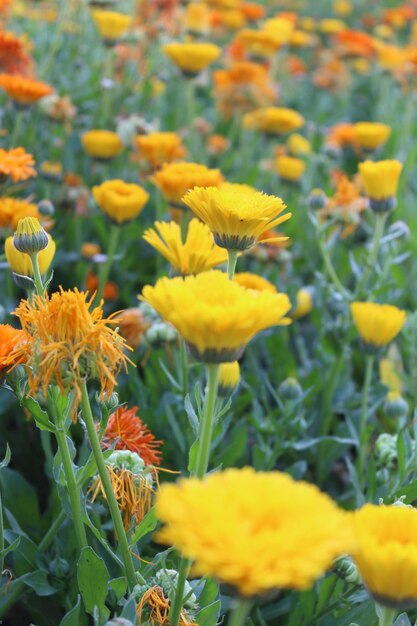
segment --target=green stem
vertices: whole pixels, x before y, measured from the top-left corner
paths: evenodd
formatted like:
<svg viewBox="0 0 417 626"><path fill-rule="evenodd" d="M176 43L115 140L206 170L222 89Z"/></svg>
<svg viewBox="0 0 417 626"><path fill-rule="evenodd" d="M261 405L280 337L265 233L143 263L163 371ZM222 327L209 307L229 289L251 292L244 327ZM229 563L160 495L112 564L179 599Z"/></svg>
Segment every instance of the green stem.
<svg viewBox="0 0 417 626"><path fill-rule="evenodd" d="M94 302L96 306L99 305L103 295L105 285L107 281L115 254L118 246L121 231L121 227L117 225L112 225L110 232L109 244L108 245L106 261L100 266L98 287Z"/></svg>
<svg viewBox="0 0 417 626"><path fill-rule="evenodd" d="M129 551L129 547L121 516L105 463L97 433L89 399L86 383L81 384L81 400L82 412L92 450L110 511L114 526L120 550L130 591L132 590L136 583L136 575L131 555Z"/></svg>
<svg viewBox="0 0 417 626"><path fill-rule="evenodd" d="M101 123L104 128L109 120L112 106L112 91L113 87L111 86L102 85L101 117ZM106 80L113 81L114 75L114 53L112 47L106 48L102 77L102 81Z"/></svg>
<svg viewBox="0 0 417 626"><path fill-rule="evenodd" d="M366 439L367 413L370 387L372 378L373 366L375 358L374 355L367 355L366 360L366 364L365 375L362 393L361 409L359 427L359 450L357 470L359 481L362 482L362 476L364 469L366 446Z"/></svg>
<svg viewBox="0 0 417 626"><path fill-rule="evenodd" d="M207 389L204 401L203 414L200 424L199 437L199 446L194 471L192 472L196 477L201 478L206 474L208 466L210 454L214 415L215 406L217 397L219 364L207 364Z"/></svg>
<svg viewBox="0 0 417 626"><path fill-rule="evenodd" d="M331 280L336 288L343 297L348 300L350 299L350 295L341 282L337 275L330 257L327 250L324 242L320 236L318 240L320 250L322 258L324 262L326 270Z"/></svg>
<svg viewBox="0 0 417 626"><path fill-rule="evenodd" d="M2 553L4 549L4 533L3 512L3 508L2 499L1 488L0 490L0 581L1 581L3 569L4 569L4 558L2 554Z"/></svg>
<svg viewBox="0 0 417 626"><path fill-rule="evenodd" d="M228 622L228 626L245 626L247 622L247 618L249 614L252 604L250 600L245 598L240 598L237 603L231 614L230 618Z"/></svg>
<svg viewBox="0 0 417 626"><path fill-rule="evenodd" d="M229 248L228 253L227 272L230 280L233 280L237 261L238 251L236 250L230 250Z"/></svg>
<svg viewBox="0 0 417 626"><path fill-rule="evenodd" d="M171 626L178 626L179 624L181 613L184 596L185 586L188 573L192 562L184 557L181 557L178 573L178 577L177 584L175 592L175 597L172 606L170 617Z"/></svg>
<svg viewBox="0 0 417 626"><path fill-rule="evenodd" d="M356 297L359 297L363 288L366 287L370 274L374 267L377 259L381 239L384 233L385 225L388 213L381 213L376 215L375 225L371 249L367 263L367 267L364 272L361 279L358 284L356 290Z"/></svg>
<svg viewBox="0 0 417 626"><path fill-rule="evenodd" d="M51 525L41 541L38 546L38 552L44 552L49 547L56 535L59 529L64 522L66 517L65 512L61 510Z"/></svg>
<svg viewBox="0 0 417 626"><path fill-rule="evenodd" d="M33 276L37 295L43 298L45 294L45 292L41 275L39 268L38 259L38 252L29 255L31 261L33 272Z"/></svg>
<svg viewBox="0 0 417 626"><path fill-rule="evenodd" d="M320 428L320 436L327 436L331 430L333 414L332 409L332 401L336 385L345 361L345 355L342 349L331 369L330 377L324 388L323 407L323 419Z"/></svg>
<svg viewBox="0 0 417 626"><path fill-rule="evenodd" d="M181 239L183 243L185 243L187 235L188 222L189 214L188 215L188 210L185 209L180 211L180 225Z"/></svg>
<svg viewBox="0 0 417 626"><path fill-rule="evenodd" d="M188 358L186 348L186 343L185 341L181 336L180 341L181 368L182 395L184 399L188 392Z"/></svg>
<svg viewBox="0 0 417 626"><path fill-rule="evenodd" d="M22 123L25 113L24 109L15 109L15 116L13 130L10 140L10 148L16 147L16 146L20 137L20 132L22 125Z"/></svg>
<svg viewBox="0 0 417 626"><path fill-rule="evenodd" d="M379 619L379 626L392 626L396 617L397 613L396 609L392 609L387 607L380 607L381 611L381 615Z"/></svg>

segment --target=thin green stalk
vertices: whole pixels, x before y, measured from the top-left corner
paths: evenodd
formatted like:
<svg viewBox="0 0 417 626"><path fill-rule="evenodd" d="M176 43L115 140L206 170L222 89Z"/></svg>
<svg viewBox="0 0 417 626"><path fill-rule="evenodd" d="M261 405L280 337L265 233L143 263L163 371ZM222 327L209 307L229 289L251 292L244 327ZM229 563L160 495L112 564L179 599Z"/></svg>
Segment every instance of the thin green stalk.
<svg viewBox="0 0 417 626"><path fill-rule="evenodd" d="M1 489L0 490L0 580L1 580L4 567L4 558L2 552L3 554L4 546L4 530L3 513L3 509Z"/></svg>
<svg viewBox="0 0 417 626"><path fill-rule="evenodd" d="M228 622L228 626L245 626L247 622L247 618L249 614L252 604L251 600L245 598L240 598L237 603L231 614Z"/></svg>
<svg viewBox="0 0 417 626"><path fill-rule="evenodd" d="M101 109L101 123L104 128L109 120L112 106L112 91L113 87L109 85L102 85L102 99L100 107ZM106 80L113 81L114 75L114 53L112 47L106 48L102 77L102 81Z"/></svg>
<svg viewBox="0 0 417 626"><path fill-rule="evenodd" d="M357 469L359 480L361 483L364 469L366 446L366 439L367 413L369 398L369 394L372 377L374 361L375 359L374 355L367 355L366 360L365 376L362 393L361 409L359 427L359 451Z"/></svg>
<svg viewBox="0 0 417 626"><path fill-rule="evenodd" d="M186 240L189 217L188 210L184 209L185 210L180 210L180 226L181 238L182 242L185 242Z"/></svg>
<svg viewBox="0 0 417 626"><path fill-rule="evenodd" d="M349 300L350 296L349 292L345 289L337 275L330 257L327 250L324 242L320 236L318 240L320 250L322 258L324 262L327 273L337 290L345 299Z"/></svg>
<svg viewBox="0 0 417 626"><path fill-rule="evenodd" d="M115 254L117 250L121 231L121 227L117 225L113 224L111 228L106 261L100 266L99 273L99 279L97 291L95 299L95 304L98 305L102 299L104 288L108 278Z"/></svg>
<svg viewBox="0 0 417 626"><path fill-rule="evenodd" d="M207 364L207 389L204 402L203 415L200 423L199 438L199 447L195 467L193 473L197 478L202 478L207 471L209 460L213 427L214 415L214 411L217 397L219 364Z"/></svg>
<svg viewBox="0 0 417 626"><path fill-rule="evenodd" d="M136 575L122 519L111 483L104 459L97 433L89 399L86 383L82 383L81 388L81 400L82 412L92 450L110 511L114 526L122 558L125 568L125 572L128 583L128 586L131 592L136 583Z"/></svg>
<svg viewBox="0 0 417 626"><path fill-rule="evenodd" d="M188 392L188 358L186 348L186 343L185 341L181 336L180 341L180 345L181 367L181 373L182 395L184 399Z"/></svg>
<svg viewBox="0 0 417 626"><path fill-rule="evenodd" d="M38 546L38 552L44 552L49 547L63 523L64 523L66 516L65 511L61 510L51 525L41 541Z"/></svg>
<svg viewBox="0 0 417 626"><path fill-rule="evenodd" d="M392 626L396 617L397 613L398 612L394 609L389 608L385 607L380 607L381 611L380 617L379 620L379 626Z"/></svg>
<svg viewBox="0 0 417 626"><path fill-rule="evenodd" d="M236 267L238 252L237 250L230 250L229 248L228 253L227 272L230 280L233 280Z"/></svg>
<svg viewBox="0 0 417 626"><path fill-rule="evenodd" d="M33 272L33 276L37 295L43 298L45 294L42 278L39 268L38 259L38 252L29 255L31 261Z"/></svg>
<svg viewBox="0 0 417 626"><path fill-rule="evenodd" d="M171 626L178 626L180 619L183 601L184 597L185 587L187 576L192 562L184 557L181 557L180 566L179 565L177 585L175 592L175 597L172 606L171 610L170 615Z"/></svg>
<svg viewBox="0 0 417 626"><path fill-rule="evenodd" d="M10 148L16 147L16 146L20 137L20 133L25 112L23 109L15 109L15 116L13 130L10 140Z"/></svg>
<svg viewBox="0 0 417 626"><path fill-rule="evenodd" d="M331 370L330 377L324 388L323 407L323 418L320 429L320 436L327 436L331 430L333 414L331 406L335 388L342 369L345 362L345 355L342 349L336 361Z"/></svg>
<svg viewBox="0 0 417 626"><path fill-rule="evenodd" d="M361 279L358 284L355 293L356 297L360 296L362 290L366 285L370 275L375 265L377 258L381 240L383 236L388 213L382 213L376 214L375 225L371 249L367 263L367 267L364 272Z"/></svg>

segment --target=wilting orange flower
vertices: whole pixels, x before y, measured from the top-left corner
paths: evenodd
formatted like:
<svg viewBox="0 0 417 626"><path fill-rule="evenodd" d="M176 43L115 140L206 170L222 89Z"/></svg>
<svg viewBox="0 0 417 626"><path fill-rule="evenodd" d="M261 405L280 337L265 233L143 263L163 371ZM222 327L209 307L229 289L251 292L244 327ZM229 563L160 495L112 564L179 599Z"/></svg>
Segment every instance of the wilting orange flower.
<svg viewBox="0 0 417 626"><path fill-rule="evenodd" d="M108 449L115 443L114 449L119 450L127 450L137 453L142 459L146 465L159 465L161 461L161 455L160 448L164 442L156 439L154 435L142 421L137 414L139 409L136 405L129 409L123 406L116 410L110 417L102 439L101 444L104 449Z"/></svg>
<svg viewBox="0 0 417 626"><path fill-rule="evenodd" d="M336 190L333 196L329 198L324 208L320 213L321 218L336 218L343 226L341 237L345 238L352 234L360 223L362 214L367 209L367 200L361 194L361 184L358 176L352 182L344 173L338 172L334 172L333 177L336 184Z"/></svg>
<svg viewBox="0 0 417 626"><path fill-rule="evenodd" d="M182 144L181 138L175 132L153 132L146 135L140 135L135 138L135 144L139 151L139 155L147 161L152 168L157 168L165 163L174 161L184 157L186 153L185 147Z"/></svg>
<svg viewBox="0 0 417 626"><path fill-rule="evenodd" d="M215 71L213 75L215 93L218 107L227 118L237 112L246 112L256 108L265 106L273 102L276 98L276 94L269 77L267 69L262 65L254 62L246 61L237 61L231 64L229 68Z"/></svg>
<svg viewBox="0 0 417 626"><path fill-rule="evenodd" d="M157 584L147 589L138 603L136 611L139 620L139 624L143 624L142 613L147 614L147 623L152 626L166 626L170 623L169 616L171 605L171 601L165 596L163 588ZM184 609L180 611L179 626L199 626L194 622L189 620L188 615Z"/></svg>
<svg viewBox="0 0 417 626"><path fill-rule="evenodd" d="M356 134L354 124L346 123L341 123L332 127L330 131L326 137L326 144L330 146L334 146L338 148L344 148L349 146L354 147L358 147L356 139Z"/></svg>
<svg viewBox="0 0 417 626"><path fill-rule="evenodd" d="M240 6L240 10L249 21L257 21L264 17L266 13L266 8L262 5L255 2L243 2Z"/></svg>
<svg viewBox="0 0 417 626"><path fill-rule="evenodd" d="M24 346L26 341L29 339L26 333L22 330L16 329L7 324L0 324L0 375L7 369L25 361L24 350L19 356L15 356L15 352L18 346Z"/></svg>
<svg viewBox="0 0 417 626"><path fill-rule="evenodd" d="M0 197L0 228L8 228L14 231L15 230L20 219L27 217L35 217L39 219L41 218L36 205L24 200L8 197Z"/></svg>
<svg viewBox="0 0 417 626"><path fill-rule="evenodd" d="M17 103L24 106L32 104L47 95L51 94L53 90L51 86L43 82L39 81L19 75L13 75L4 73L0 75L0 87L6 92L9 97Z"/></svg>
<svg viewBox="0 0 417 626"><path fill-rule="evenodd" d="M112 281L107 281L104 286L103 295L104 300L108 300L113 301L118 299L119 293L118 287L116 283ZM94 273L90 271L86 277L85 286L86 290L92 294L96 292L98 288L99 282L97 277Z"/></svg>
<svg viewBox="0 0 417 626"><path fill-rule="evenodd" d="M361 31L346 29L336 34L334 38L335 43L343 54L347 56L367 57L366 58L372 57L375 52L375 45L374 38L367 33Z"/></svg>
<svg viewBox="0 0 417 626"><path fill-rule="evenodd" d="M31 59L27 53L22 38L16 36L14 33L6 31L0 29L0 71L10 74L22 74L26 72L31 63Z"/></svg>
<svg viewBox="0 0 417 626"><path fill-rule="evenodd" d="M0 180L6 177L10 177L14 183L36 176L36 172L34 168L35 163L32 155L26 152L24 148L20 147L8 150L0 149Z"/></svg>
<svg viewBox="0 0 417 626"><path fill-rule="evenodd" d="M150 327L150 322L146 320L144 315L139 307L126 309L120 312L118 318L119 332L126 341L129 347L135 349L140 345L144 332Z"/></svg>

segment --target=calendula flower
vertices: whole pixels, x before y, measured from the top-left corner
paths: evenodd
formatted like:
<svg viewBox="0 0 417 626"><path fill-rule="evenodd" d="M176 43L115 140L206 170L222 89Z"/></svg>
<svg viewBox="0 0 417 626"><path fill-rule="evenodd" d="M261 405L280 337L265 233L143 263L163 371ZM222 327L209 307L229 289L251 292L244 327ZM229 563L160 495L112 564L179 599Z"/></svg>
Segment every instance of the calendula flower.
<svg viewBox="0 0 417 626"><path fill-rule="evenodd" d="M5 228L15 230L20 219L27 217L33 217L40 218L40 214L36 205L24 200L8 197L0 197L0 228Z"/></svg>
<svg viewBox="0 0 417 626"><path fill-rule="evenodd" d="M276 91L273 86L267 69L262 64L248 61L236 61L227 68L214 71L213 76L215 95L218 107L226 117L230 117L236 113L249 111L259 107L265 106L273 102L276 97Z"/></svg>
<svg viewBox="0 0 417 626"><path fill-rule="evenodd" d="M336 185L335 193L328 199L324 194L323 201L320 207L320 200L319 191L314 195L314 189L311 193L309 199L310 205L315 203L318 209L322 209L319 216L324 219L329 218L340 223L343 227L341 234L341 238L346 238L354 232L360 223L364 212L367 207L367 199L361 195L362 187L358 176L351 181L345 174L336 172L332 177Z"/></svg>
<svg viewBox="0 0 417 626"><path fill-rule="evenodd" d="M375 150L384 144L391 134L391 127L386 124L375 122L359 122L354 125L355 138L360 146L367 150Z"/></svg>
<svg viewBox="0 0 417 626"><path fill-rule="evenodd" d="M266 20L263 24L262 29L267 32L273 34L280 43L280 47L289 44L294 31L294 22L291 20L284 17L276 17Z"/></svg>
<svg viewBox="0 0 417 626"><path fill-rule="evenodd" d="M271 282L264 278L255 274L248 272L240 272L234 274L233 280L243 287L257 291L269 291L273 293L277 292L276 288Z"/></svg>
<svg viewBox="0 0 417 626"><path fill-rule="evenodd" d="M221 53L221 48L212 43L200 42L174 42L163 45L162 51L167 55L174 64L181 69L184 74L193 76L199 73L220 57Z"/></svg>
<svg viewBox="0 0 417 626"><path fill-rule="evenodd" d="M403 370L401 359L396 353L392 354L392 350L389 349L387 357L379 360L379 372L381 383L389 388L390 391L401 393L404 386L402 378Z"/></svg>
<svg viewBox="0 0 417 626"><path fill-rule="evenodd" d="M21 147L5 150L0 147L0 182L10 177L13 182L17 182L26 180L37 175L34 168L35 162L33 156L25 151L25 149Z"/></svg>
<svg viewBox="0 0 417 626"><path fill-rule="evenodd" d="M207 5L203 2L192 2L186 5L185 11L182 17L182 24L185 30L192 34L199 36L205 35L209 33L211 26L211 17L212 13Z"/></svg>
<svg viewBox="0 0 417 626"><path fill-rule="evenodd" d="M303 117L297 112L291 109L280 107L267 107L269 108L259 109L247 114L243 117L243 124L245 128L265 132L271 134L283 134L291 132L300 128L304 125L305 121Z"/></svg>
<svg viewBox="0 0 417 626"><path fill-rule="evenodd" d="M286 206L280 198L252 191L230 189L204 188L196 187L184 196L183 201L212 231L216 244L230 250L244 250L251 247L261 236L264 231L286 221L291 217L290 213L280 214L285 210Z"/></svg>
<svg viewBox="0 0 417 626"><path fill-rule="evenodd" d="M19 347L23 347L30 338L27 335L23 330L13 328L10 324L0 324L0 376L9 368L11 368L25 361L25 357L24 350L19 350ZM20 352L19 356L16 352Z"/></svg>
<svg viewBox="0 0 417 626"><path fill-rule="evenodd" d="M149 194L140 186L132 183L127 183L121 180L116 179L107 181L100 185L93 188L93 195L100 209L114 222L119 225L129 222L138 216L142 211L149 198Z"/></svg>
<svg viewBox="0 0 417 626"><path fill-rule="evenodd" d="M294 319L299 319L306 316L312 311L313 307L313 296L311 288L303 287L297 291L296 297L296 301L293 309L290 316Z"/></svg>
<svg viewBox="0 0 417 626"><path fill-rule="evenodd" d="M182 198L187 191L196 187L217 187L223 182L223 177L219 169L210 169L206 166L202 164L183 162L177 163L166 163L155 173L152 179L154 183L161 191L165 199L177 207L179 205L184 208L180 203Z"/></svg>
<svg viewBox="0 0 417 626"><path fill-rule="evenodd" d="M280 36L272 31L251 29L242 29L238 34L238 41L242 46L245 52L254 59L263 59L268 58L275 54L282 45Z"/></svg>
<svg viewBox="0 0 417 626"><path fill-rule="evenodd" d="M298 133L293 133L287 140L286 144L289 151L293 156L307 155L311 153L311 145L309 141L304 137Z"/></svg>
<svg viewBox="0 0 417 626"><path fill-rule="evenodd" d="M13 244L16 249L22 253L31 254L37 253L45 249L49 243L48 235L36 217L25 217L19 220L13 239Z"/></svg>
<svg viewBox="0 0 417 626"><path fill-rule="evenodd" d="M131 16L114 11L97 9L92 11L91 15L100 35L107 44L115 44L122 37L129 28L132 22Z"/></svg>
<svg viewBox="0 0 417 626"><path fill-rule="evenodd" d="M227 251L215 244L212 234L209 228L197 219L193 219L189 222L185 240L183 243L180 226L174 222L155 222L154 227L145 231L143 238L170 262L175 271L183 275L197 274L208 270L227 261Z"/></svg>
<svg viewBox="0 0 417 626"><path fill-rule="evenodd" d="M91 130L82 135L81 140L84 150L88 156L100 160L109 160L118 156L123 151L123 144L118 134L112 131L104 130Z"/></svg>
<svg viewBox="0 0 417 626"><path fill-rule="evenodd" d="M394 306L369 302L353 302L350 307L353 319L358 332L361 338L366 345L374 348L380 348L388 344L396 337L401 330L406 320L406 312Z"/></svg>
<svg viewBox="0 0 417 626"><path fill-rule="evenodd" d="M231 396L236 390L239 384L240 380L240 367L238 361L232 361L234 362L220 364L219 369L219 382L218 393L219 397L223 398L227 398Z"/></svg>
<svg viewBox="0 0 417 626"><path fill-rule="evenodd" d="M132 349L136 349L141 344L143 336L146 331L150 326L152 322L148 321L139 307L131 307L120 312L118 317L119 331L121 335Z"/></svg>
<svg viewBox="0 0 417 626"><path fill-rule="evenodd" d="M140 135L135 138L134 142L139 152L139 156L148 162L152 169L155 169L166 163L174 161L184 157L186 153L185 147L182 144L182 140L180 136L173 132L153 132L146 135Z"/></svg>
<svg viewBox="0 0 417 626"><path fill-rule="evenodd" d="M345 515L327 495L323 494L313 485L293 480L290 476L279 472L257 472L251 467L232 469L208 475L203 479L183 479L176 485L166 484L161 487L156 500L157 515L165 525L158 534L158 541L177 547L188 558L193 560L195 574L216 578L232 586L243 596L253 596L277 589L306 589L329 568L336 557L351 549L353 541Z"/></svg>
<svg viewBox="0 0 417 626"><path fill-rule="evenodd" d="M401 610L408 608L417 604L417 510L404 506L390 506L366 504L363 508L355 512L352 517L354 533L357 547L353 554L355 562L367 588L379 604Z"/></svg>
<svg viewBox="0 0 417 626"><path fill-rule="evenodd" d="M33 104L45 96L50 95L53 91L51 86L43 82L39 81L19 75L9 74L4 73L0 75L0 86L15 103L22 106L27 106Z"/></svg>
<svg viewBox="0 0 417 626"><path fill-rule="evenodd" d="M382 212L389 211L395 208L397 191L399 179L403 167L402 163L396 160L385 160L377 162L367 161L359 164L359 171L367 194L370 200L371 209L377 212Z"/></svg>
<svg viewBox="0 0 417 626"><path fill-rule="evenodd" d="M346 24L341 20L333 18L326 18L319 21L319 29L321 33L328 35L334 35L346 29Z"/></svg>
<svg viewBox="0 0 417 626"><path fill-rule="evenodd" d="M14 33L3 30L0 30L0 70L9 74L24 74L30 68L31 60L26 50L26 46L23 37L17 37Z"/></svg>
<svg viewBox="0 0 417 626"><path fill-rule="evenodd" d="M13 243L13 237L8 237L5 242L5 252L7 261L12 272L24 276L33 277L33 269L29 254L21 252L16 249ZM46 274L51 264L55 254L56 245L51 235L47 235L48 239L48 245L38 253L38 265L41 275Z"/></svg>
<svg viewBox="0 0 417 626"><path fill-rule="evenodd" d="M285 155L279 155L276 160L276 168L280 178L289 182L297 182L302 177L304 173L306 168L306 164L303 160L298 158Z"/></svg>
<svg viewBox="0 0 417 626"><path fill-rule="evenodd" d="M64 395L70 390L75 391L73 414L75 415L81 395L81 383L86 377L99 380L102 399L110 396L116 384L116 375L129 362L123 351L127 344L113 327L118 323L116 316L112 315L108 318L103 318L102 304L92 309L94 295L88 300L88 294L76 290L64 291L61 287L60 291L44 297L33 296L32 300L22 300L15 312L23 328L30 338L30 344L23 349L13 350L16 358L26 357L29 388L32 396L40 392L46 397L49 384L57 384Z"/></svg>
<svg viewBox="0 0 417 626"><path fill-rule="evenodd" d="M173 325L187 342L193 357L204 362L226 362L236 360L242 353L247 343L260 331L275 325L287 325L290 321L285 316L291 306L288 297L284 294L272 293L268 291L259 292L243 288L235 282L228 280L226 273L216 270L182 278L160 278L154 287L146 285L140 299L151 305L165 320Z"/></svg>

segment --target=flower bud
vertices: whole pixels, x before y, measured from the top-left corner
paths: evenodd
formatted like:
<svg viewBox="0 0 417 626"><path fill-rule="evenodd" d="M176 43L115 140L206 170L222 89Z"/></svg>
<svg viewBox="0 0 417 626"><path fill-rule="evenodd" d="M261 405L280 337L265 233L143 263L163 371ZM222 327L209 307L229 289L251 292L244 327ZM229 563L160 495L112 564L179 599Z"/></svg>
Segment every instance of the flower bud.
<svg viewBox="0 0 417 626"><path fill-rule="evenodd" d="M279 388L279 392L282 396L284 400L299 400L302 396L303 393L302 388L298 381L294 377L289 377L280 384Z"/></svg>
<svg viewBox="0 0 417 626"><path fill-rule="evenodd" d="M390 391L387 395L386 399L384 403L383 408L385 415L390 418L400 418L404 417L408 414L409 406L405 399L401 396L399 392L395 391Z"/></svg>
<svg viewBox="0 0 417 626"><path fill-rule="evenodd" d="M33 270L31 261L29 255L18 250L14 244L15 239L11 237L8 237L5 242L5 253L7 261L12 272L16 275L24 277L33 277ZM38 257L38 262L39 270L42 275L46 274L51 264L55 254L56 246L54 241L50 235L47 235L48 243L46 247L39 252ZM33 284L31 284L29 288L33 288ZM27 286L21 285L25 288Z"/></svg>
<svg viewBox="0 0 417 626"><path fill-rule="evenodd" d="M42 251L48 246L49 240L48 235L41 225L38 219L33 217L26 217L18 221L17 229L14 235L13 240L14 247L20 252L28 254L33 254Z"/></svg>
<svg viewBox="0 0 417 626"><path fill-rule="evenodd" d="M57 557L50 562L49 567L51 574L59 578L63 578L66 577L69 571L69 566L68 562L64 559Z"/></svg>
<svg viewBox="0 0 417 626"><path fill-rule="evenodd" d="M225 398L229 398L236 390L239 384L240 380L240 367L238 361L227 363L221 363L219 369L219 382L218 393L220 397Z"/></svg>
<svg viewBox="0 0 417 626"><path fill-rule="evenodd" d="M304 287L299 289L296 295L296 302L292 311L291 316L294 319L299 319L306 316L312 311L313 307L313 297L312 288Z"/></svg>
<svg viewBox="0 0 417 626"><path fill-rule="evenodd" d="M311 210L316 211L323 209L326 205L327 201L327 197L324 191L320 189L316 188L311 191L307 199L308 206Z"/></svg>
<svg viewBox="0 0 417 626"><path fill-rule="evenodd" d="M337 559L335 565L335 570L338 575L345 581L351 584L361 584L361 579L360 575L356 566L350 557L344 556Z"/></svg>
<svg viewBox="0 0 417 626"><path fill-rule="evenodd" d="M382 468L393 469L395 466L397 459L397 436L386 433L382 433L377 439L375 443L375 447L374 451L378 467Z"/></svg>
<svg viewBox="0 0 417 626"><path fill-rule="evenodd" d="M53 215L55 211L54 205L53 205L51 201L47 199L42 199L38 204L38 210L40 214L44 217L49 217Z"/></svg>

